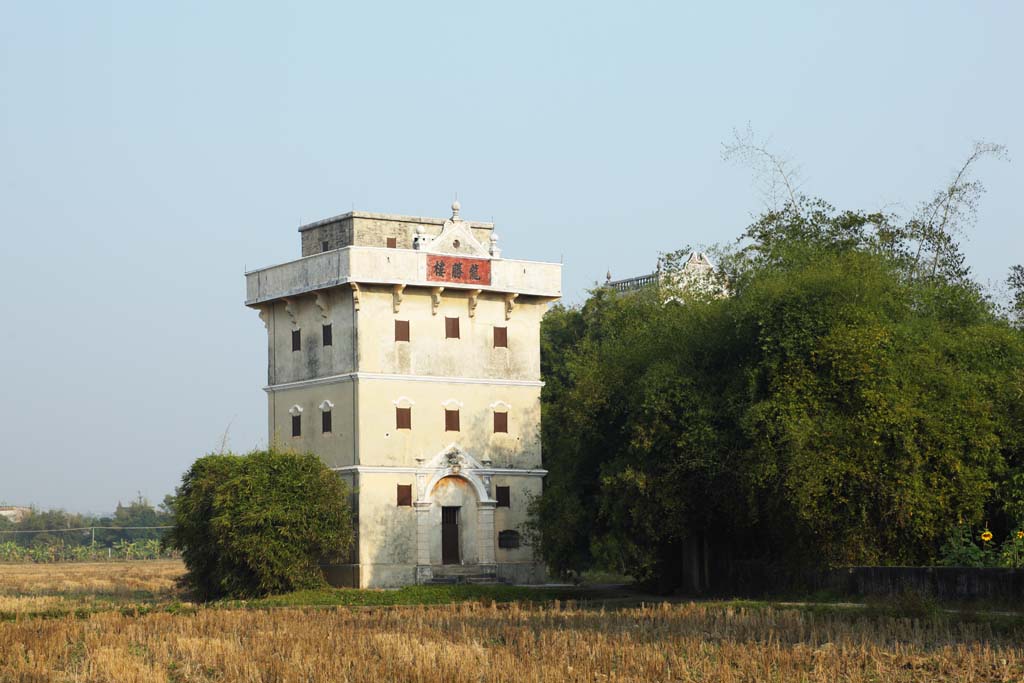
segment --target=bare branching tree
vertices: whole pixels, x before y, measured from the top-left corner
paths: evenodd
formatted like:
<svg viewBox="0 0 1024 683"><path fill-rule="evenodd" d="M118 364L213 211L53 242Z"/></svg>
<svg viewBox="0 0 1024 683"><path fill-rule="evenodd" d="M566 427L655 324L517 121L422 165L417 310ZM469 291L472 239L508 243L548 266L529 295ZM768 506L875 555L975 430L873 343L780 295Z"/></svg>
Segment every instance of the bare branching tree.
<svg viewBox="0 0 1024 683"><path fill-rule="evenodd" d="M979 161L987 157L1004 160L1008 159L1006 146L981 141L975 143L972 151L954 175L949 184L935 194L932 199L922 204L908 225L908 237L917 242L914 264L915 271L920 275L928 274L933 277L940 271L943 258L952 258L959 250L957 241L976 223L978 206L985 189L982 181L972 178L972 172Z"/></svg>
<svg viewBox="0 0 1024 683"><path fill-rule="evenodd" d="M749 123L744 131L733 129L733 141L722 145L722 158L726 161L744 164L752 170L756 185L768 210L777 211L788 204L795 212L800 213L800 187L801 183L799 167L790 159L768 150L768 141L759 140Z"/></svg>

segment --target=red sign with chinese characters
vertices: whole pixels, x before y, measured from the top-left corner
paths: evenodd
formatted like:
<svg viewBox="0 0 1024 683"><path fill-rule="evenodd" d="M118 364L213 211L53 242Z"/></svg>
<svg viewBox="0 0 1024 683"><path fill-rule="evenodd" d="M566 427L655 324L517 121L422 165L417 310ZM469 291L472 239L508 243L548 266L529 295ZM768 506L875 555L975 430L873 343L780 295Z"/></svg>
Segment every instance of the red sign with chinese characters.
<svg viewBox="0 0 1024 683"><path fill-rule="evenodd" d="M455 256L429 254L427 258L427 280L431 281L485 285L491 285L491 264L489 259L470 258Z"/></svg>

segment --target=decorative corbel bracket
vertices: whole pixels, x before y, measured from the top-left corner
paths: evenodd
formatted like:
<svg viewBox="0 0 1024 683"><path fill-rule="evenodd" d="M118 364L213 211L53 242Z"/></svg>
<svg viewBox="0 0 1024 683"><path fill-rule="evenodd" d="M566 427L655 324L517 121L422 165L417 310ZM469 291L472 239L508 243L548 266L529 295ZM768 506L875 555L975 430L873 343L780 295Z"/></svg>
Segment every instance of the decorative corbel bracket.
<svg viewBox="0 0 1024 683"><path fill-rule="evenodd" d="M435 315L437 314L442 298L442 294L444 290L444 287L431 287L432 307L432 314Z"/></svg>
<svg viewBox="0 0 1024 683"><path fill-rule="evenodd" d="M316 306L320 309L321 317L326 320L329 318L330 306L330 300L329 293L325 290L316 292L316 296L315 300Z"/></svg>
<svg viewBox="0 0 1024 683"><path fill-rule="evenodd" d="M505 294L504 298L505 302L505 319L510 320L515 306L515 302L519 295L518 293L511 292Z"/></svg>
<svg viewBox="0 0 1024 683"><path fill-rule="evenodd" d="M469 308L469 317L474 317L478 302L478 298L482 290L478 289L469 290L468 294L469 294L468 304Z"/></svg>
<svg viewBox="0 0 1024 683"><path fill-rule="evenodd" d="M269 306L261 306L258 310L258 315L263 324L265 328L269 330L270 310Z"/></svg>
<svg viewBox="0 0 1024 683"><path fill-rule="evenodd" d="M349 284L352 290L353 304L354 310L359 311L360 309L360 295L361 291L358 283L350 282Z"/></svg>
<svg viewBox="0 0 1024 683"><path fill-rule="evenodd" d="M289 317L292 327L296 328L298 324L298 303L297 299L291 298L284 298L285 306L285 310Z"/></svg>
<svg viewBox="0 0 1024 683"><path fill-rule="evenodd" d="M394 313L398 313L400 309L400 306L403 300L403 293L406 286L405 284L395 284L393 287L393 307Z"/></svg>

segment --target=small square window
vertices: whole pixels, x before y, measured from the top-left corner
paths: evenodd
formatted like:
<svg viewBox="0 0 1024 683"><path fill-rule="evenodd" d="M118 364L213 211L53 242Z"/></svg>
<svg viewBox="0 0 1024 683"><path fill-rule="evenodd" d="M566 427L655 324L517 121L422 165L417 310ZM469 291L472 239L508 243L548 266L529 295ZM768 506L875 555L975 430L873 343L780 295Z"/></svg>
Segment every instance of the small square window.
<svg viewBox="0 0 1024 683"><path fill-rule="evenodd" d="M301 437L301 415L292 415L292 437Z"/></svg>
<svg viewBox="0 0 1024 683"><path fill-rule="evenodd" d="M396 407L396 429L411 429L411 408L406 408Z"/></svg>
<svg viewBox="0 0 1024 683"><path fill-rule="evenodd" d="M397 239L394 237L388 237L386 241L387 248L397 248Z"/></svg>
<svg viewBox="0 0 1024 683"><path fill-rule="evenodd" d="M293 330L291 334L292 348L292 352L300 351L301 347L301 330Z"/></svg>
<svg viewBox="0 0 1024 683"><path fill-rule="evenodd" d="M329 242L327 241L322 241L321 248L322 246L322 252L326 252L329 251Z"/></svg>
<svg viewBox="0 0 1024 683"><path fill-rule="evenodd" d="M322 326L322 344L324 347L328 346L332 346L333 340L333 335L332 324L326 324Z"/></svg>
<svg viewBox="0 0 1024 683"><path fill-rule="evenodd" d="M496 486L495 491L495 497L497 501L497 507L503 507L510 508L510 487L506 486Z"/></svg>
<svg viewBox="0 0 1024 683"><path fill-rule="evenodd" d="M328 434L332 432L332 415L331 411L322 411L322 431L324 434Z"/></svg>
<svg viewBox="0 0 1024 683"><path fill-rule="evenodd" d="M398 342L402 341L406 342L410 341L410 325L408 320L395 320L395 341Z"/></svg>
<svg viewBox="0 0 1024 683"><path fill-rule="evenodd" d="M494 412L493 431L496 433L508 433L508 412Z"/></svg>
<svg viewBox="0 0 1024 683"><path fill-rule="evenodd" d="M460 429L459 410L453 410L445 409L445 430L458 432Z"/></svg>
<svg viewBox="0 0 1024 683"><path fill-rule="evenodd" d="M496 326L493 329L493 344L494 348L507 348L508 344L507 327L501 326L502 327Z"/></svg>
<svg viewBox="0 0 1024 683"><path fill-rule="evenodd" d="M445 326L446 338L460 338L459 318L457 317L453 318L447 317L445 319Z"/></svg>
<svg viewBox="0 0 1024 683"><path fill-rule="evenodd" d="M412 506L412 486L407 484L397 484L397 506Z"/></svg>

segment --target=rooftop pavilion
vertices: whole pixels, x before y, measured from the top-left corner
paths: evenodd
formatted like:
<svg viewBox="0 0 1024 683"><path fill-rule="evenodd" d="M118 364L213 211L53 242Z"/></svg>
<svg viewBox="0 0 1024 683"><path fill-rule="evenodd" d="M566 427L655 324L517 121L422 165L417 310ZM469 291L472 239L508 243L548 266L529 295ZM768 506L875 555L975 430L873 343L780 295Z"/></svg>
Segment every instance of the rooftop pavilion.
<svg viewBox="0 0 1024 683"><path fill-rule="evenodd" d="M302 257L296 260L246 272L246 305L254 306L296 295L344 285L381 285L427 287L436 290L457 290L498 292L510 295L556 299L561 296L561 264L556 263L507 259L502 257L493 223L466 221L460 217L460 205L457 201L452 204L452 216L447 219L405 216L354 211L301 226ZM439 280L436 269L439 258L452 265L462 261L483 267L486 278L454 280L450 275Z"/></svg>

